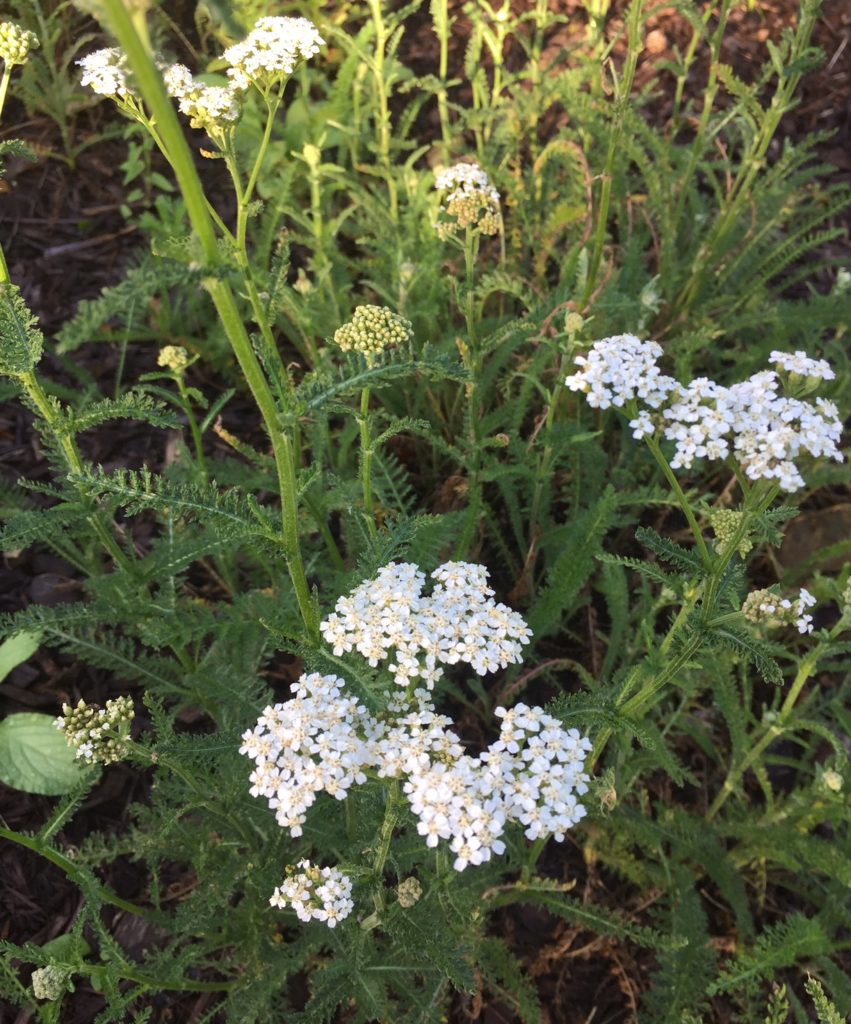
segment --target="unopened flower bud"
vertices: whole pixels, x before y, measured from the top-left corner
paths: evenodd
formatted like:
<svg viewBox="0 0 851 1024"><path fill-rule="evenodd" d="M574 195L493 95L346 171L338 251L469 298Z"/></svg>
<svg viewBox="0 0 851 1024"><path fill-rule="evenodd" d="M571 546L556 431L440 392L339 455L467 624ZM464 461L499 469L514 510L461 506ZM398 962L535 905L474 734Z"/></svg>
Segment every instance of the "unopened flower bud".
<svg viewBox="0 0 851 1024"><path fill-rule="evenodd" d="M442 193L441 216L435 226L439 237L443 240L454 235L457 230L470 228L482 234L493 235L498 234L500 223L500 193L493 187L487 174L477 163L465 162L443 170L436 175L435 188Z"/></svg>
<svg viewBox="0 0 851 1024"><path fill-rule="evenodd" d="M416 877L411 876L404 879L398 886L397 891L397 895L399 903L402 907L407 909L415 905L420 899L422 895L422 885Z"/></svg>
<svg viewBox="0 0 851 1024"><path fill-rule="evenodd" d="M747 595L741 610L745 617L750 621L771 628L794 624L800 633L811 633L813 629L813 617L806 613L806 609L815 606L816 600L806 589L801 588L798 598L794 601L787 598L782 598L771 590L765 589L754 591Z"/></svg>
<svg viewBox="0 0 851 1024"><path fill-rule="evenodd" d="M583 316L575 312L569 312L565 318L565 330L567 334L574 335L582 329L584 322Z"/></svg>
<svg viewBox="0 0 851 1024"><path fill-rule="evenodd" d="M825 787L834 793L838 793L842 790L844 781L842 775L838 772L829 768L822 773L821 780Z"/></svg>
<svg viewBox="0 0 851 1024"><path fill-rule="evenodd" d="M385 307L366 304L356 308L350 321L335 332L334 341L342 351L354 350L363 354L370 360L388 348L408 343L413 337L412 325L409 321Z"/></svg>
<svg viewBox="0 0 851 1024"><path fill-rule="evenodd" d="M179 373L186 369L189 363L189 357L186 349L181 346L168 345L164 347L160 352L158 356L158 365L169 369L176 373Z"/></svg>
<svg viewBox="0 0 851 1024"><path fill-rule="evenodd" d="M40 43L37 37L32 31L25 29L13 22L8 21L0 23L0 56L7 65L23 64L27 61L30 51L39 47Z"/></svg>
<svg viewBox="0 0 851 1024"><path fill-rule="evenodd" d="M87 704L81 699L76 706L63 704L63 715L55 720L54 725L65 733L68 744L76 748L76 757L88 764L99 763L106 765L120 760L126 755L130 724L134 716L132 697L126 696L107 701L104 708Z"/></svg>
<svg viewBox="0 0 851 1024"><path fill-rule="evenodd" d="M70 971L53 965L48 965L33 972L31 982L34 997L40 1000L59 1001L69 988Z"/></svg>
<svg viewBox="0 0 851 1024"><path fill-rule="evenodd" d="M740 511L728 509L716 509L710 515L710 520L716 539L716 543L719 553L724 554L735 539L742 522L744 514ZM753 543L747 535L740 537L736 549L740 557L744 558L753 547Z"/></svg>

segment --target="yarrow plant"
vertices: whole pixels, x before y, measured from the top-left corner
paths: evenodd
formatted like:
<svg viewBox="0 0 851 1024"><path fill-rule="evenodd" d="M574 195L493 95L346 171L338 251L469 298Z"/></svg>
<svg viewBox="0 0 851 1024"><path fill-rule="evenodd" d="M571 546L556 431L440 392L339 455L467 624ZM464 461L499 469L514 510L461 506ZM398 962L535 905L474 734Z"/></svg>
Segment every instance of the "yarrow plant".
<svg viewBox="0 0 851 1024"><path fill-rule="evenodd" d="M31 494L3 490L2 551L15 580L22 550L38 541L71 582L64 600L0 616L0 671L32 659L0 692L5 705L54 692L60 718L26 709L0 722L0 782L36 793L25 832L0 819L0 841L47 860L82 892L66 934L37 947L20 921L0 945L0 990L45 1024L93 1011L108 1024L151 1013L245 1024L452 1020L500 1015L543 1024L542 994L566 988L577 1020L601 1013L659 1024L742 1024L790 1016L777 989L763 1012L771 981L780 969L802 1020L801 959L847 1004L848 847L847 652L851 596L844 540L796 567L795 537L772 558L800 499L804 530L845 492L840 412L849 392L843 361L851 291L813 247L839 237L851 193L830 183L800 137L776 147L776 129L812 56L816 0L803 0L796 23L746 84L724 62L724 27L734 21L730 0L706 0L700 18L671 14L691 36L668 67L672 93L649 120L636 79L648 5L632 0L614 21L589 7L588 44L541 0L515 16L509 4L427 4L439 58L434 69L409 61L425 8L400 4L312 5L315 20L277 15L265 4L211 5L197 34L169 43L163 17L145 26L145 4L98 0L105 35L59 33L43 6L16 1L22 26L0 26L3 83L23 59L22 100L35 122L43 83L85 119L88 105L62 76L74 65L105 126L120 112L135 120L127 166L140 188L121 211L145 242L123 281L81 307L55 337L43 337L0 252L0 371L25 404L16 432L33 424L53 478L39 468ZM95 465L96 432L131 419L145 446L141 470ZM100 782L139 795L92 832ZM73 359L78 346L122 344L116 359ZM518 903L546 911L533 939L513 911ZM123 921L140 919L146 950L130 957ZM55 354L64 359L61 385L41 371ZM101 707L74 659L94 667ZM24 25L46 24L40 50ZM133 859L133 872L110 870L116 857Z"/></svg>

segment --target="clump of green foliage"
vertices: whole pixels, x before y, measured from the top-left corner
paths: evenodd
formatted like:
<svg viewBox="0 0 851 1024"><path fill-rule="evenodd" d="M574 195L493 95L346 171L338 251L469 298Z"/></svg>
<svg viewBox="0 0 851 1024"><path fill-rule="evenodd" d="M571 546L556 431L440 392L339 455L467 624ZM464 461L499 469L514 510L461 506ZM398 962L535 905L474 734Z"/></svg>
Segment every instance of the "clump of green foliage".
<svg viewBox="0 0 851 1024"><path fill-rule="evenodd" d="M423 5L350 4L339 20L317 3L311 17L324 43L267 77L227 51L266 12L247 2L226 13L209 3L196 68L174 71L175 43L139 4L100 0L93 6L118 49L87 64L88 81L153 138L172 169L177 191L144 220L151 244L127 275L47 341L0 261L0 369L31 412L53 479L4 496L3 551L47 544L85 579L86 599L53 607L31 606L0 621L6 660L23 660L41 643L112 673L129 704L65 709L85 756L76 759L48 716L13 714L0 724L0 777L17 787L60 797L37 834L0 827L0 837L44 856L78 884L85 900L70 932L45 946L0 944L3 993L47 1024L59 1020L63 996L85 978L106 1000L98 1022L152 1019L151 992L214 993L213 1014L230 1021L444 1021L450 999L496 995L532 1024L545 1014L525 966L494 926L496 911L522 902L653 957L640 1011L642 1022L733 1021L838 1020L851 1012L847 959L849 912L849 573L790 566L781 589L807 581L821 604L813 636L743 600L772 572L785 526L813 493L848 484L847 468L823 458L801 462L807 485L779 503L779 485L750 477L736 454L679 467L660 425L642 439L564 385L594 340L631 334L659 339L666 374L732 384L765 367L775 350L825 354L837 370L835 382L783 378L796 402L816 387L848 409L848 274L827 293L812 287L851 191L825 182L814 155L819 138L776 146L779 122L794 104L801 78L823 58L810 42L820 4L808 0L750 84L720 60L733 0L682 6L693 40L667 72L675 103L664 126L647 118L655 95L635 90L646 5L632 0L624 23L625 59L616 65L604 30L607 4L591 3L588 31L552 58L545 45L559 23L542 0L518 16L484 2L467 6L471 34L459 78L448 77L453 20L446 0L431 0L438 66L419 76L404 62L406 32ZM337 674L374 715L387 712L388 669L325 641L322 627L338 600L393 561L431 569L448 560L487 564L497 596L521 612L533 632L524 657L488 682L450 668L434 694L486 746L495 709L534 694L564 726L590 738L588 811L562 864L544 843L507 830L505 855L455 871L444 845L427 847L395 781L375 776L343 801L324 795L299 837L249 795L249 766L239 746L266 706L288 695L274 680L303 671ZM63 354L124 337L158 345L158 371L108 397L60 391L43 371L45 346ZM151 772L152 788L123 834L93 834L70 850L62 832L100 776L97 751ZM102 469L85 458L85 432L127 417L186 438L166 468ZM306 860L346 870L355 908L332 929L269 903L286 870ZM148 920L160 937L139 963L128 957L109 926L114 907ZM137 862L145 890L131 903L103 884L97 869L123 855ZM226 168L229 196L206 192L174 100L210 158ZM575 874L603 870L620 896L579 895ZM255 422L221 424L237 389L254 399ZM181 900L168 900L163 874L176 863L193 882ZM710 76L697 103L684 87L700 59ZM229 61L250 83L230 93L223 69ZM223 383L217 390L192 376L199 360ZM308 999L290 982L307 975Z"/></svg>

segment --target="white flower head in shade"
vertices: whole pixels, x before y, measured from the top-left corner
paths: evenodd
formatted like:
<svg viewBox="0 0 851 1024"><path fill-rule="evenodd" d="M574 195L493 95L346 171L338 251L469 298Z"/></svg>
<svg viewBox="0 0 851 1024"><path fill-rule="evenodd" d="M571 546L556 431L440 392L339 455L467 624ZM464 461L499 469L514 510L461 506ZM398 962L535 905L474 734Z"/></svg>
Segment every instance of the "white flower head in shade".
<svg viewBox="0 0 851 1024"><path fill-rule="evenodd" d="M253 85L263 92L280 83L292 73L301 60L308 59L317 53L324 40L312 22L302 17L269 16L260 18L253 29L245 39L225 50L223 58L229 65L228 74L237 89L244 90Z"/></svg>
<svg viewBox="0 0 851 1024"><path fill-rule="evenodd" d="M351 898L352 888L352 879L335 867L317 867L305 859L286 869L287 876L281 885L275 889L270 901L271 905L281 909L292 908L301 921L319 920L332 929L341 921L348 917L355 906Z"/></svg>
<svg viewBox="0 0 851 1024"><path fill-rule="evenodd" d="M782 598L770 589L756 590L747 595L742 607L742 612L748 620L772 628L794 624L801 634L811 633L813 629L813 618L806 610L815 606L817 600L805 588L801 588L797 599Z"/></svg>
<svg viewBox="0 0 851 1024"><path fill-rule="evenodd" d="M441 215L436 225L437 234L443 239L453 236L458 229L472 228L482 234L493 235L498 233L500 224L500 195L483 169L475 162L464 162L439 171L435 177L435 189L441 193Z"/></svg>
<svg viewBox="0 0 851 1024"><path fill-rule="evenodd" d="M383 568L373 580L366 581L336 602L335 610L319 626L337 656L355 650L374 667L386 661L396 684L407 688L413 679L421 680L430 690L443 673L442 665L466 663L480 676L521 661L523 649L532 634L520 614L493 600L493 592L487 585L488 571L482 566L464 562L448 562L431 574L436 583L430 596L423 593L425 576L414 563L391 563Z"/></svg>
<svg viewBox="0 0 851 1024"><path fill-rule="evenodd" d="M129 83L129 72L125 55L117 48L106 48L95 51L76 62L82 68L81 85L90 87L95 93L117 100L129 99L133 95Z"/></svg>
<svg viewBox="0 0 851 1024"><path fill-rule="evenodd" d="M379 731L378 725L356 699L343 693L344 681L336 676L323 676L316 673L302 676L292 687L293 699L266 708L254 728L244 734L240 752L255 761L255 768L250 775L251 795L266 797L280 827L289 829L293 837L301 836L307 813L321 791L343 800L352 784L366 782L364 769L374 763L375 753L368 741Z"/></svg>

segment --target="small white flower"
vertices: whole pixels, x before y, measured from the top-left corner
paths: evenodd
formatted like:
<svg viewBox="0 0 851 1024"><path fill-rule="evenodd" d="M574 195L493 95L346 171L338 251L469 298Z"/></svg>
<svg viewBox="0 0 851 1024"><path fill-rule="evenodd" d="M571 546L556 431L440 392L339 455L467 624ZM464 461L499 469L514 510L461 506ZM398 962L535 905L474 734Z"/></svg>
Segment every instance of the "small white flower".
<svg viewBox="0 0 851 1024"><path fill-rule="evenodd" d="M314 25L307 18L270 16L260 18L251 33L243 40L225 50L223 58L229 65L228 74L237 89L244 90L254 85L263 91L292 74L299 61L308 59L317 53L324 40Z"/></svg>
<svg viewBox="0 0 851 1024"><path fill-rule="evenodd" d="M76 62L83 70L80 81L82 86L89 86L95 93L115 99L123 99L131 95L128 79L128 71L126 57L118 48L106 48L95 51Z"/></svg>
<svg viewBox="0 0 851 1024"><path fill-rule="evenodd" d="M835 373L826 360L811 359L804 351L799 350L794 353L785 353L774 349L769 356L769 361L788 373L794 373L804 377L810 377L822 380L831 380L835 378Z"/></svg>
<svg viewBox="0 0 851 1024"><path fill-rule="evenodd" d="M350 914L355 906L351 898L352 886L351 878L336 868L330 867L320 868L311 864L308 860L301 860L296 867L287 868L287 877L280 887L275 888L269 904L280 909L292 908L303 922L318 920L333 928Z"/></svg>
<svg viewBox="0 0 851 1024"><path fill-rule="evenodd" d="M435 177L435 189L442 193L441 217L436 226L438 234L443 239L454 234L458 228L473 228L482 234L491 235L498 233L500 222L500 194L492 184L486 172L476 162L463 162L439 171Z"/></svg>

